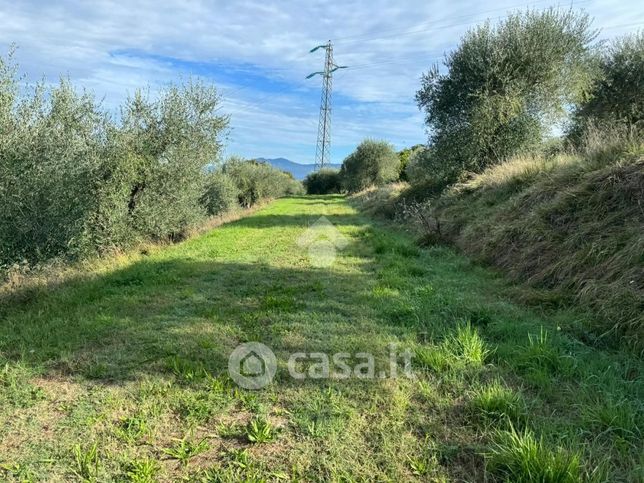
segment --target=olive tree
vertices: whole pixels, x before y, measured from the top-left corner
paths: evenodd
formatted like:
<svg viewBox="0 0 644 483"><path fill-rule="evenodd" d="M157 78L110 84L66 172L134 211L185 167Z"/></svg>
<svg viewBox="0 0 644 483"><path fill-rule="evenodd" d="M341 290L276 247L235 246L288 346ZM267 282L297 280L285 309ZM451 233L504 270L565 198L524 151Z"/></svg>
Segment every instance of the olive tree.
<svg viewBox="0 0 644 483"><path fill-rule="evenodd" d="M207 213L202 201L207 181L205 166L217 161L228 118L219 114L220 100L214 88L208 85L190 82L180 86L170 86L153 99L138 93L125 103L120 119L113 119L88 92L78 92L65 78L52 88L42 83L32 87L21 85L16 66L10 56L0 59L0 267L22 261L33 264L57 257L81 256L114 247L126 246L142 239L178 239Z"/></svg>
<svg viewBox="0 0 644 483"><path fill-rule="evenodd" d="M324 194L339 193L342 188L340 173L337 169L324 168L308 174L303 182L307 194Z"/></svg>
<svg viewBox="0 0 644 483"><path fill-rule="evenodd" d="M592 42L597 34L590 27L591 21L587 15L569 11L563 12L550 9L542 12L532 11L514 14L494 26L488 22L469 31L456 49L446 56L444 73L435 65L423 76L421 87L416 96L419 107L424 110L433 148L432 156L427 157L427 169L432 175L453 181L464 171L477 172L492 164L499 163L509 156L538 144L551 123L565 114L567 105L576 103L588 88L593 77Z"/></svg>
<svg viewBox="0 0 644 483"><path fill-rule="evenodd" d="M381 185L398 179L401 161L393 146L385 141L366 139L343 162L340 172L340 176L345 189L350 192L355 192L371 186Z"/></svg>
<svg viewBox="0 0 644 483"><path fill-rule="evenodd" d="M570 139L576 142L591 126L600 125L623 125L643 127L644 119L644 31L634 34L628 35L613 42L601 53L599 62L600 72L593 85L586 100L578 106L574 113L568 134Z"/></svg>

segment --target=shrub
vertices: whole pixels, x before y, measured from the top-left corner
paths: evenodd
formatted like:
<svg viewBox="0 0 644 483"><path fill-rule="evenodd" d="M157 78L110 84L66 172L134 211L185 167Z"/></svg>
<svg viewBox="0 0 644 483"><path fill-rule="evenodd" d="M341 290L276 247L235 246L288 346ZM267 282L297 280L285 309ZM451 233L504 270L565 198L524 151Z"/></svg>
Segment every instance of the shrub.
<svg viewBox="0 0 644 483"><path fill-rule="evenodd" d="M174 239L181 238L186 230L206 215L200 203L204 188L204 167L216 159L221 147L218 137L227 126L227 118L216 114L219 104L219 98L214 88L201 83L190 82L183 86L171 86L162 92L158 100L150 100L139 93L127 101L119 134L119 140L128 154L126 168L129 172L127 212L136 231L146 237L160 239L167 238Z"/></svg>
<svg viewBox="0 0 644 483"><path fill-rule="evenodd" d="M416 184L427 179L429 176L430 172L428 168L428 160L431 155L431 149L424 146L421 146L410 153L405 169L405 177L408 182Z"/></svg>
<svg viewBox="0 0 644 483"><path fill-rule="evenodd" d="M43 84L36 85L30 96L19 97L16 79L0 61L0 90L1 114L0 139L0 264L24 260L36 261L66 253L79 253L87 243L88 222L97 211L98 205L96 190L101 181L102 161L108 146L96 133L106 134L109 121L99 111L92 97L86 94L78 95L66 80L47 91Z"/></svg>
<svg viewBox="0 0 644 483"><path fill-rule="evenodd" d="M341 179L339 170L324 168L318 171L308 174L303 182L307 194L322 194L339 193L341 190Z"/></svg>
<svg viewBox="0 0 644 483"><path fill-rule="evenodd" d="M0 230L0 265L25 261L32 264L56 257L75 257L119 246L127 246L141 239L178 239L206 214L201 202L205 181L204 166L217 160L221 145L219 140L228 123L228 118L217 113L220 101L214 87L196 82L165 88L157 98L151 99L139 92L125 102L119 122L114 122L90 94L78 94L66 79L51 89L42 83L25 90L19 88L17 69L10 56L0 60Z"/></svg>
<svg viewBox="0 0 644 483"><path fill-rule="evenodd" d="M293 176L265 163L233 157L224 163L222 170L233 179L237 187L239 204L244 207L250 207L265 199L277 198L289 194L297 194L302 192L301 183L293 179Z"/></svg>
<svg viewBox="0 0 644 483"><path fill-rule="evenodd" d="M399 175L398 181L408 181L407 171L407 167L411 157L415 152L424 148L424 146L419 144L420 145L415 145L409 148L406 148L397 153L400 160Z"/></svg>
<svg viewBox="0 0 644 483"><path fill-rule="evenodd" d="M234 179L230 175L218 170L207 175L204 193L201 198L201 203L205 208L208 215L212 216L228 212L239 206L238 201L239 191Z"/></svg>
<svg viewBox="0 0 644 483"><path fill-rule="evenodd" d="M583 103L575 110L570 128L568 132L568 138L576 144L580 143L588 129L598 125L603 127L618 124L643 127L644 117L644 32L640 32L617 40L600 56L600 73L590 91L587 101Z"/></svg>
<svg viewBox="0 0 644 483"><path fill-rule="evenodd" d="M400 166L400 160L390 143L368 139L360 144L355 151L348 156L343 162L340 173L344 188L351 192L356 192L371 186L378 186L398 179Z"/></svg>
<svg viewBox="0 0 644 483"><path fill-rule="evenodd" d="M426 124L431 132L430 143L434 150L427 167L433 175L454 182L465 171L478 172L513 155L536 146L540 142L548 122L564 114L566 105L578 101L589 84L592 76L592 64L589 60L591 43L596 34L589 29L590 21L588 15L569 12L561 13L551 9L544 12L531 11L512 15L494 27L487 23L468 32L457 49L449 54L444 62L448 72L442 74L436 65L422 77L422 85L416 96L419 106L426 112Z"/></svg>
<svg viewBox="0 0 644 483"><path fill-rule="evenodd" d="M502 477L504 481L510 481L519 483L526 482L559 483L578 482L582 480L580 458L579 453L569 452L562 448L550 449L549 445L541 438L537 440L527 428L522 434L511 428L511 430L497 433L497 441L495 445L487 455L488 469Z"/></svg>

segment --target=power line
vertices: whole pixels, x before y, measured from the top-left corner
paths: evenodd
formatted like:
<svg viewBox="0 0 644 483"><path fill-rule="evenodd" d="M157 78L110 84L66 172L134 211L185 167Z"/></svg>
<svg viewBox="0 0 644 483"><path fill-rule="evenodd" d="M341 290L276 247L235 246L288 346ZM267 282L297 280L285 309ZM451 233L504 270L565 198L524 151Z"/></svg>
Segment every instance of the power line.
<svg viewBox="0 0 644 483"><path fill-rule="evenodd" d="M330 155L330 134L331 112L332 76L335 71L346 68L346 66L340 66L334 63L333 56L333 47L330 39L327 44L317 46L309 51L312 53L319 49L325 49L325 58L324 71L320 71L309 74L306 78L309 79L317 75L321 75L323 79L317 140L315 166L316 170L322 169L328 162Z"/></svg>

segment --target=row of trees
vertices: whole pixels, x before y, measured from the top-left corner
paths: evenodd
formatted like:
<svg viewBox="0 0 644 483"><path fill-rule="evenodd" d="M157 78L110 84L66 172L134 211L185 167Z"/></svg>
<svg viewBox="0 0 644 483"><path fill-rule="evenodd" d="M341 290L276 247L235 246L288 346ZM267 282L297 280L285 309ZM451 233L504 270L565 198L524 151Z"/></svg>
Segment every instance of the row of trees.
<svg viewBox="0 0 644 483"><path fill-rule="evenodd" d="M478 173L517 154L542 151L555 126L564 126L565 133L560 144L567 148L581 146L589 132L598 127L625 125L641 130L644 117L644 35L640 33L626 37L610 44L595 41L598 31L591 29L591 19L585 14L551 9L543 12L530 11L512 15L494 27L488 22L468 32L455 50L446 56L443 72L436 65L423 76L420 90L416 94L418 105L425 113L427 126L431 132L427 148L417 150L410 158L406 173L412 183L430 183L438 190L473 173Z"/></svg>
<svg viewBox="0 0 644 483"><path fill-rule="evenodd" d="M308 194L318 194L346 192L356 192L371 186L384 184L398 179L401 174L401 156L394 149L392 145L384 141L368 139L360 144L343 162L340 170L325 169L309 174L303 182Z"/></svg>
<svg viewBox="0 0 644 483"><path fill-rule="evenodd" d="M553 145L567 149L581 147L594 130L627 126L641 133L644 121L644 33L636 33L609 44L595 41L598 32L591 28L591 21L587 14L551 9L513 14L494 26L489 21L469 31L455 50L446 55L443 70L435 64L423 77L416 98L419 108L423 111L430 136L427 145L408 148L395 155L393 148L384 142L366 140L345 160L339 173L330 171L310 176L305 182L309 192L357 191L368 186L399 180L423 186L427 195L438 194L447 186L518 154L552 151L553 127L564 127L564 135Z"/></svg>
<svg viewBox="0 0 644 483"><path fill-rule="evenodd" d="M50 89L42 83L27 91L22 87L10 54L7 59L0 58L0 266L25 261L31 264L59 256L76 257L134 244L144 240L177 240L208 215L218 214L239 205L249 206L266 197L274 197L298 189L299 184L286 174L267 166L235 159L212 172L206 168L221 158L222 139L228 126L228 117L219 113L221 99L212 86L199 82L167 87L154 97L138 92L125 101L117 121L88 93L77 93L66 79Z"/></svg>

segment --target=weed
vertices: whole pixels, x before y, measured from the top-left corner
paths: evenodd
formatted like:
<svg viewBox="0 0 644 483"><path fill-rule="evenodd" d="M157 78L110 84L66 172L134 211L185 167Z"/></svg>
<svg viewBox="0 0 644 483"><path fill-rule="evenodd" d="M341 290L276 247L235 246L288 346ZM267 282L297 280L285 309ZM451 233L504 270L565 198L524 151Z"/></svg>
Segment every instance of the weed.
<svg viewBox="0 0 644 483"><path fill-rule="evenodd" d="M178 356L172 356L169 361L169 367L176 377L185 382L189 383L201 379L207 375L207 373L202 365L182 358Z"/></svg>
<svg viewBox="0 0 644 483"><path fill-rule="evenodd" d="M408 457L409 465L411 469L413 474L417 476L425 476L430 473L433 468L431 464L426 458L422 458Z"/></svg>
<svg viewBox="0 0 644 483"><path fill-rule="evenodd" d="M242 429L238 426L233 424L226 423L222 423L217 424L216 431L219 436L223 438L233 438L241 436L243 433Z"/></svg>
<svg viewBox="0 0 644 483"><path fill-rule="evenodd" d="M126 417L121 419L117 428L117 433L121 438L130 443L134 443L136 442L149 433L149 428L145 419L139 416L132 416L130 417Z"/></svg>
<svg viewBox="0 0 644 483"><path fill-rule="evenodd" d="M443 347L420 347L415 350L415 357L413 358L413 362L420 367L438 372L442 372L450 368L451 364L450 357Z"/></svg>
<svg viewBox="0 0 644 483"><path fill-rule="evenodd" d="M199 394L184 394L180 401L179 401L177 410L178 414L190 422L196 422L198 423L207 421L210 418L217 407L216 401L211 400L208 396L208 394Z"/></svg>
<svg viewBox="0 0 644 483"><path fill-rule="evenodd" d="M205 438L199 441L193 441L186 437L180 439L174 439L175 443L171 448L164 449L163 452L180 462L182 466L186 467L188 464L190 459L208 450L210 446Z"/></svg>
<svg viewBox="0 0 644 483"><path fill-rule="evenodd" d="M448 342L450 348L453 354L467 365L478 366L482 366L486 361L491 352L487 347L485 343L478 333L468 321L466 324L460 324L457 328L456 333Z"/></svg>
<svg viewBox="0 0 644 483"><path fill-rule="evenodd" d="M30 483L38 481L36 475L27 467L23 465L19 464L14 464L0 463L0 476L7 477L7 481L18 481L21 483Z"/></svg>
<svg viewBox="0 0 644 483"><path fill-rule="evenodd" d="M28 382L28 374L26 369L17 364L10 365L7 361L0 369L0 401L5 400L12 405L18 407L29 407L45 397L44 393L40 388L33 385Z"/></svg>
<svg viewBox="0 0 644 483"><path fill-rule="evenodd" d="M542 438L538 439L527 429L521 433L512 428L510 430L497 433L497 441L490 451L486 454L488 470L502 477L506 481L510 481L518 483L538 482L547 483L578 483L581 479L580 453L576 452L570 452L562 448L550 449Z"/></svg>
<svg viewBox="0 0 644 483"><path fill-rule="evenodd" d="M581 413L586 425L593 430L596 435L598 431L603 435L613 435L632 442L641 441L642 432L639 424L643 419L642 411L638 412L637 408L627 400L623 399L615 399L608 395L607 397L597 398L592 402L581 407Z"/></svg>
<svg viewBox="0 0 644 483"><path fill-rule="evenodd" d="M72 450L75 464L74 471L75 474L84 481L94 481L98 473L99 465L99 461L98 446L96 443L84 449L80 444L75 445Z"/></svg>
<svg viewBox="0 0 644 483"><path fill-rule="evenodd" d="M228 453L232 464L241 468L245 469L249 468L251 464L250 455L247 449L231 449Z"/></svg>
<svg viewBox="0 0 644 483"><path fill-rule="evenodd" d="M248 440L253 443L264 443L272 441L275 437L275 429L271 423L264 419L256 418L249 422L246 431Z"/></svg>
<svg viewBox="0 0 644 483"><path fill-rule="evenodd" d="M521 423L526 419L527 415L526 404L521 394L505 386L501 381L497 379L493 383L483 387L476 392L473 397L470 404L475 414L479 414L486 418L498 421L506 418L514 425Z"/></svg>
<svg viewBox="0 0 644 483"><path fill-rule="evenodd" d="M126 465L127 468L126 473L129 481L133 483L153 483L157 481L156 476L159 472L161 468L157 461L149 459L142 459L138 460L133 460Z"/></svg>

